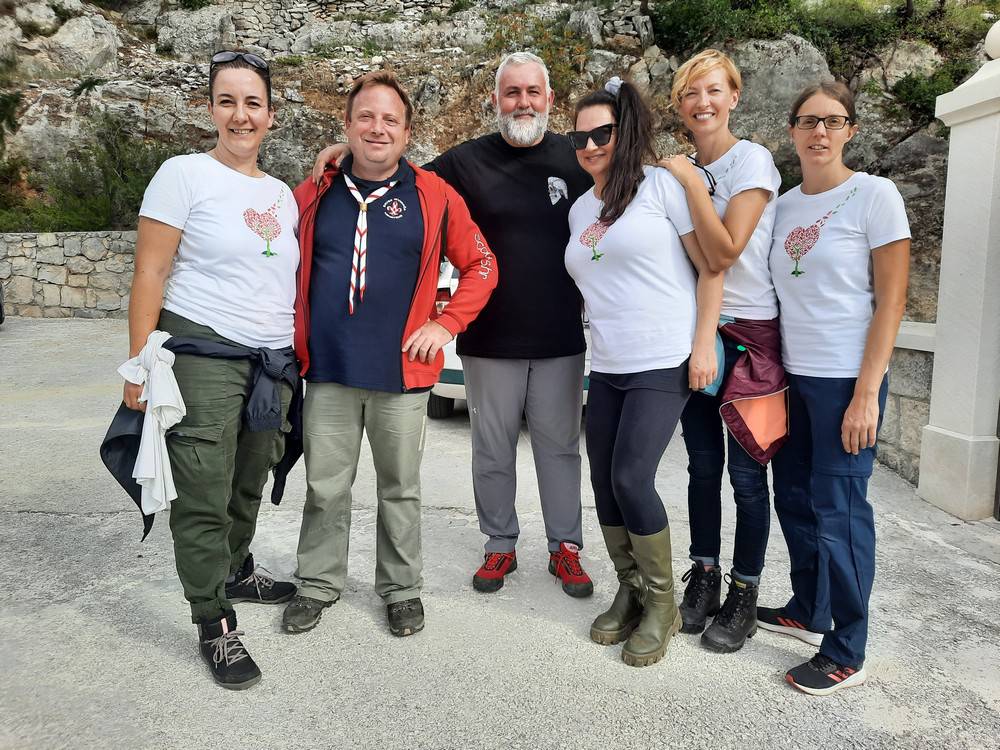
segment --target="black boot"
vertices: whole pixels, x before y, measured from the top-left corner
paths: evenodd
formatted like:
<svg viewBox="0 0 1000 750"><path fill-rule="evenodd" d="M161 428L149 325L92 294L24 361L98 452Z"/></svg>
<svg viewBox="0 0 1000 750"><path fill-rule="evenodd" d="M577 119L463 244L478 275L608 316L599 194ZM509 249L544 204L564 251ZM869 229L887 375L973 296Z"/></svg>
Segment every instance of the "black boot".
<svg viewBox="0 0 1000 750"><path fill-rule="evenodd" d="M741 649L749 638L755 634L757 629L756 610L758 591L757 585L730 578L729 589L725 602L711 625L702 635L701 642L705 648L720 653L730 653Z"/></svg>
<svg viewBox="0 0 1000 750"><path fill-rule="evenodd" d="M198 624L201 655L208 664L217 683L228 689L239 690L246 689L256 684L261 679L261 672L246 650L240 639L243 633L236 629L237 622L235 612L231 611L217 620Z"/></svg>
<svg viewBox="0 0 1000 750"><path fill-rule="evenodd" d="M695 562L682 578L682 582L687 582L682 603L679 608L683 621L681 632L691 634L701 633L705 627L707 617L714 615L719 611L721 603L721 589L722 575L718 566L706 571L701 563Z"/></svg>
<svg viewBox="0 0 1000 750"><path fill-rule="evenodd" d="M225 584L226 598L233 604L247 602L251 603L274 604L282 603L292 598L297 589L295 585L289 582L275 580L268 570L260 566L255 566L252 554L248 554L242 565L234 574L234 581Z"/></svg>

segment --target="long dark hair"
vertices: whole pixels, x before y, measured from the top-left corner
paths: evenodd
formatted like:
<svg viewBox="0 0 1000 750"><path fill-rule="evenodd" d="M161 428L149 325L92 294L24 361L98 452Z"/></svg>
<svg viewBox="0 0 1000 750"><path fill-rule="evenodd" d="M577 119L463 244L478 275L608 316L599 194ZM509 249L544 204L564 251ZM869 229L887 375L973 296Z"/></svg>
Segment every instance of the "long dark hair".
<svg viewBox="0 0 1000 750"><path fill-rule="evenodd" d="M637 88L629 82L623 82L615 95L603 89L589 93L576 103L574 120L585 109L595 106L609 106L615 118L617 141L612 155L608 179L602 193L603 207L599 220L608 225L620 217L636 194L640 183L644 179L643 164L656 159L653 143L653 120L651 111Z"/></svg>

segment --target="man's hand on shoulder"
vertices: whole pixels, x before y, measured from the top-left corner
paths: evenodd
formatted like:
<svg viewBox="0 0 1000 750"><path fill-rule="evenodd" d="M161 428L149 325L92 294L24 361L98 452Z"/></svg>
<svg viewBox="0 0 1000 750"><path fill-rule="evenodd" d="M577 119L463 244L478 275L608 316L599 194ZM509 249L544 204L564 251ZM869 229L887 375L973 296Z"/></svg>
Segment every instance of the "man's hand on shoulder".
<svg viewBox="0 0 1000 750"><path fill-rule="evenodd" d="M409 361L418 360L427 364L433 362L439 350L454 338L449 330L436 321L428 320L406 340L401 351L407 354Z"/></svg>

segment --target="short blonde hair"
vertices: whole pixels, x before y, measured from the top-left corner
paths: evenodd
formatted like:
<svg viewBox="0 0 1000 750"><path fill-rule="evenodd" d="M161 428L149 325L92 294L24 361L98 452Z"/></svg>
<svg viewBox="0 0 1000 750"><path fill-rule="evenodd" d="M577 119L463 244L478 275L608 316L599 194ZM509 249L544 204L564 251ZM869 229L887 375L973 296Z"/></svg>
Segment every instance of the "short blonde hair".
<svg viewBox="0 0 1000 750"><path fill-rule="evenodd" d="M718 50L709 48L698 53L681 65L674 77L671 92L671 104L675 109L679 107L682 95L693 82L715 69L720 68L724 70L728 77L730 86L737 91L741 91L742 81L740 72L730 57Z"/></svg>

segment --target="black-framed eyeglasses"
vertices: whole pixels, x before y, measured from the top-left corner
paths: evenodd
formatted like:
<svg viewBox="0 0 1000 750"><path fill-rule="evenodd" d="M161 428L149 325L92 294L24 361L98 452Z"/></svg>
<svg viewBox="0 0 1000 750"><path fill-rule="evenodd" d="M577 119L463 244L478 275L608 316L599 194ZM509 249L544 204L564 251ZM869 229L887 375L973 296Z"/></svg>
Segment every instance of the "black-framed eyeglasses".
<svg viewBox="0 0 1000 750"><path fill-rule="evenodd" d="M695 167L703 172L707 176L708 182L708 191L710 196L714 196L717 184L716 180L710 171L702 165L698 164L694 156L688 155L687 157Z"/></svg>
<svg viewBox="0 0 1000 750"><path fill-rule="evenodd" d="M251 53L226 50L215 53L212 57L210 67L240 59L252 66L261 70L269 74L269 65L264 59L255 54Z"/></svg>
<svg viewBox="0 0 1000 750"><path fill-rule="evenodd" d="M811 130L816 128L819 123L823 123L826 130L841 130L853 121L850 117L835 115L823 117L819 117L811 115L803 115L794 117L794 123L796 128L806 130Z"/></svg>
<svg viewBox="0 0 1000 750"><path fill-rule="evenodd" d="M612 122L595 128L589 131L572 131L567 134L575 150L581 150L586 149L589 140L593 140L595 146L603 146L609 143L613 130L618 126Z"/></svg>

